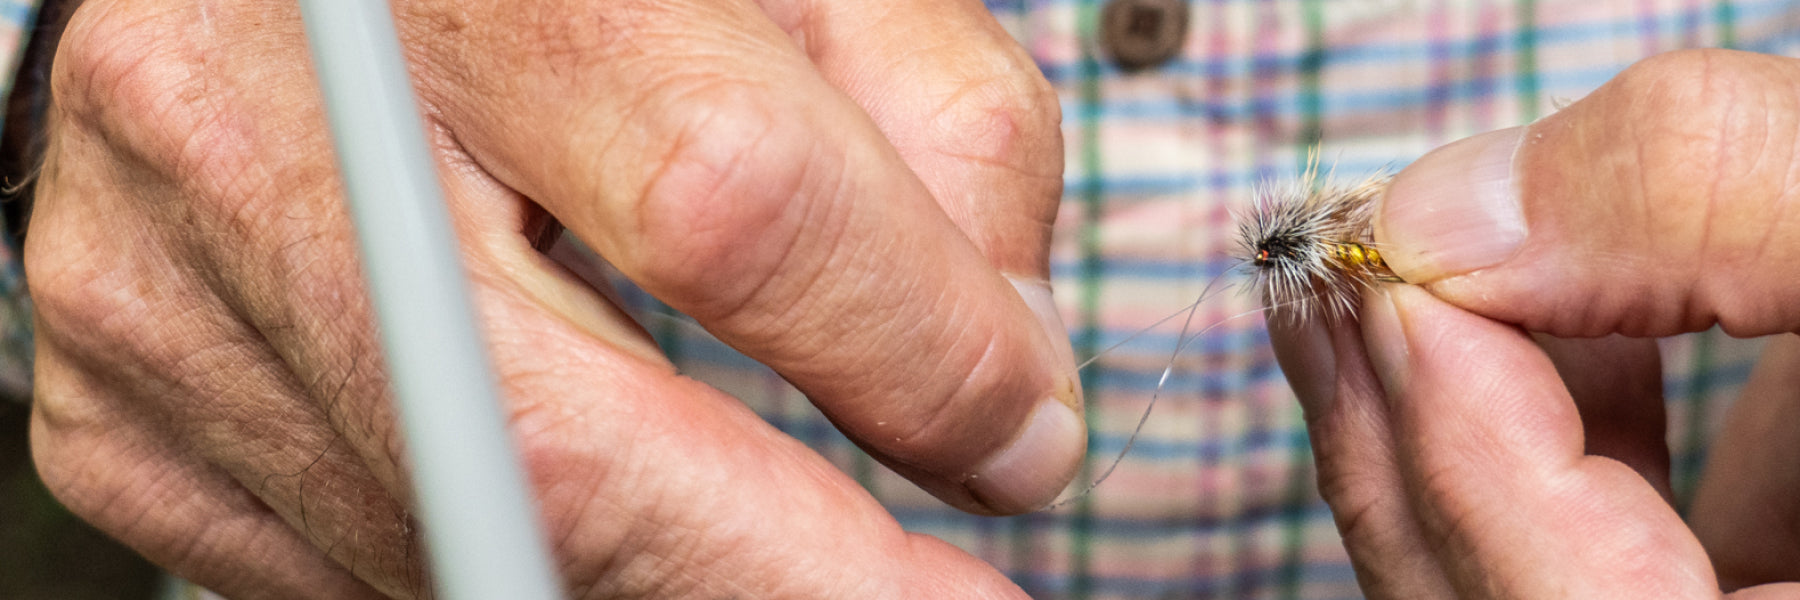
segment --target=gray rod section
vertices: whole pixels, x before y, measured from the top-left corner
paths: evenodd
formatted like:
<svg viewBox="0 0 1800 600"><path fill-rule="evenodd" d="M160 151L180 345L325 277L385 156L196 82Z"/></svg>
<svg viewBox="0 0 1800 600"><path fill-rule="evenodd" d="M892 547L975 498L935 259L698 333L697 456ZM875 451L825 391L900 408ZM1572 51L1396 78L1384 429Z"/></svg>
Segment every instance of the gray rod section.
<svg viewBox="0 0 1800 600"><path fill-rule="evenodd" d="M387 2L364 0L299 0L321 86L381 334L387 368L399 405L417 504L437 591L448 599L553 599L561 594L508 433L449 218Z"/></svg>

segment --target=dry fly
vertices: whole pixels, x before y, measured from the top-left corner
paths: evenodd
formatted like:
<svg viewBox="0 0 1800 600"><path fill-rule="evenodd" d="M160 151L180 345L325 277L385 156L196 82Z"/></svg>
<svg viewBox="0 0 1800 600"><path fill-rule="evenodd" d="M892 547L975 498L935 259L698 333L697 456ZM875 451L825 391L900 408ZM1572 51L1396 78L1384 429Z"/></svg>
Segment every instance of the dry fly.
<svg viewBox="0 0 1800 600"><path fill-rule="evenodd" d="M1363 290L1381 281L1400 281L1386 264L1374 242L1371 221L1376 200L1385 192L1391 177L1379 173L1353 185L1319 180L1315 154L1299 181L1286 188L1259 194L1248 212L1237 215L1242 259L1252 266L1264 305L1277 315L1287 313L1300 320L1320 317L1335 321L1353 313Z"/></svg>
<svg viewBox="0 0 1800 600"><path fill-rule="evenodd" d="M1373 239L1372 219L1376 202L1386 190L1392 177L1381 172L1353 184L1336 183L1328 174L1321 178L1316 148L1299 179L1286 185L1260 187L1247 210L1233 213L1238 226L1239 266L1249 265L1254 280L1252 287L1260 292L1262 308L1228 317L1190 334L1194 314L1224 275L1212 279L1192 304L1136 333L1083 363L1083 367L1141 334L1185 313L1186 317L1175 348L1138 423L1122 449L1107 468L1081 491L1048 506L1045 510L1059 508L1083 498L1110 476L1133 446L1174 369L1175 361L1186 346L1212 329L1233 319L1266 311L1285 319L1338 321L1356 312L1362 291L1381 282L1402 282L1385 263Z"/></svg>

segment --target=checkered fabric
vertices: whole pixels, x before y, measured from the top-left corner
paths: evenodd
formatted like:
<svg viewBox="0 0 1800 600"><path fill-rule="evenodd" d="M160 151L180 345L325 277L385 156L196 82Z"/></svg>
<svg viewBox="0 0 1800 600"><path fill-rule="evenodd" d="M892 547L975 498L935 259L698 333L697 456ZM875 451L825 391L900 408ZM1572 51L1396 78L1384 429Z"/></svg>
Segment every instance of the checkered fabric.
<svg viewBox="0 0 1800 600"><path fill-rule="evenodd" d="M1119 343L1083 371L1091 431L1089 479L1122 449L1177 344L1180 321L1151 326L1191 302L1209 280L1227 275L1231 208L1245 204L1257 183L1294 177L1314 144L1341 175L1397 168L1431 148L1474 133L1530 122L1564 99L1577 99L1638 59L1677 48L1718 46L1789 55L1800 53L1800 1L1594 0L1495 2L1388 0L1213 0L1192 2L1188 39L1178 58L1158 68L1127 75L1107 62L1094 35L1101 3L1094 0L989 0L989 7L1034 56L1064 102L1067 176L1052 262L1056 289L1078 353L1086 358ZM1317 496L1309 449L1297 406L1277 369L1260 317L1229 318L1255 307L1247 294L1223 294L1202 304L1196 322L1219 324L1181 352L1144 433L1112 478L1087 499L1053 512L1008 518L974 517L949 509L860 453L780 378L675 319L646 320L685 372L741 397L776 426L821 451L884 502L908 529L946 538L1007 573L1036 598L1353 598L1361 596L1327 510ZM1712 333L1670 339L1663 345L1676 491L1686 501L1710 436L1748 372L1758 346ZM10 71L35 2L0 0L0 67ZM29 340L28 311L17 303L0 305L4 340ZM0 294L23 302L15 251L0 247ZM0 353L0 378L29 362L19 343ZM655 302L628 289L624 295L640 309L657 310Z"/></svg>
<svg viewBox="0 0 1800 600"><path fill-rule="evenodd" d="M11 235L17 229L0 217L0 268L0 399L26 400L29 396L31 371L32 335L30 301L25 289L17 242ZM0 98L9 97L19 61L23 54L28 32L35 21L38 0L0 0L0 75ZM10 186L16 182L0 182L0 186Z"/></svg>
<svg viewBox="0 0 1800 600"><path fill-rule="evenodd" d="M34 22L39 2L35 0L0 0L0 73L13 74L18 66L17 61L23 53L25 34ZM12 77L0 78L0 97L4 97L11 89Z"/></svg>
<svg viewBox="0 0 1800 600"><path fill-rule="evenodd" d="M1120 452L1170 360L1182 322L1151 325L1182 308L1231 266L1232 208L1245 205L1258 183L1294 178L1314 144L1340 176L1396 169L1436 146L1480 132L1527 123L1596 88L1636 60L1671 49L1712 46L1788 55L1800 54L1800 1L1594 0L1495 2L1400 0L1194 0L1185 46L1173 62L1128 74L1108 62L1097 38L1100 0L988 0L988 6L1035 58L1063 101L1067 172L1053 255L1054 285L1078 354L1085 358L1120 343L1083 371L1092 437L1087 480ZM1251 294L1226 293L1202 303L1196 323L1222 323L1183 350L1144 432L1111 479L1080 503L1047 513L1008 518L974 517L951 510L858 452L785 382L691 328L655 318L648 323L685 371L741 397L777 426L825 454L884 502L908 529L944 538L1001 569L1038 599L1339 598L1361 597L1330 515L1315 490L1313 463L1299 409L1275 364L1261 316L1230 317L1256 308ZM1684 505L1703 465L1705 443L1747 375L1760 345L1713 332L1669 340L1663 345L1675 487Z"/></svg>

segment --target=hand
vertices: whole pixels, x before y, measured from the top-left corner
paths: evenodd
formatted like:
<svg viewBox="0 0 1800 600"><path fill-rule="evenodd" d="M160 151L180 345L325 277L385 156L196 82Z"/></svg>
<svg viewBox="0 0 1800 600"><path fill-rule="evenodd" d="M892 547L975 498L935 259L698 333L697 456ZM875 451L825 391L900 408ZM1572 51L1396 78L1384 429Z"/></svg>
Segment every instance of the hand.
<svg viewBox="0 0 1800 600"><path fill-rule="evenodd" d="M1667 54L1638 64L1587 98L1531 126L1482 135L1439 149L1398 174L1376 217L1376 238L1392 267L1413 286L1389 286L1366 295L1360 323L1276 325L1277 352L1303 403L1319 462L1321 491L1331 505L1365 590L1375 598L1621 598L1800 597L1800 568L1800 466L1794 465L1800 400L1789 383L1800 360L1800 342L1785 332L1800 330L1800 289L1790 275L1800 267L1800 225L1785 208L1799 198L1790 176L1800 165L1800 61L1724 51ZM1614 337L1580 340L1530 337L1502 321L1559 336L1663 335L1720 325L1735 335L1779 334L1713 449L1712 461L1686 524L1670 505L1658 356L1651 340Z"/></svg>
<svg viewBox="0 0 1800 600"><path fill-rule="evenodd" d="M396 12L509 412L562 573L576 597L940 597L1020 597L1001 575L946 543L906 533L850 479L724 394L679 376L642 331L600 294L540 253L560 222L642 286L796 384L863 448L949 503L978 513L1017 513L1047 503L1075 473L1085 440L1072 358L1049 298L1046 251L1061 180L1057 101L1028 58L974 0L932 0L902 5L786 1L547 3L396 2ZM42 477L72 509L171 570L234 598L419 596L427 594L395 425L299 19L292 2L92 2L77 11L56 57L49 147L24 256L40 321L33 445Z"/></svg>

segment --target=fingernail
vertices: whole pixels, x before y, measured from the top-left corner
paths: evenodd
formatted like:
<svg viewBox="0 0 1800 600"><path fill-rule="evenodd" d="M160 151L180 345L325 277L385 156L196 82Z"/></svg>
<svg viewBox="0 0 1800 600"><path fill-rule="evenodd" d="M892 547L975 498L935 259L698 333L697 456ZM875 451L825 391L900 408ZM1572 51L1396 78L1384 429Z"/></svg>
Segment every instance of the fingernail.
<svg viewBox="0 0 1800 600"><path fill-rule="evenodd" d="M1049 338L1051 357L1055 373L1061 374L1066 380L1058 384L1059 393L1066 394L1065 402L1070 408L1078 410L1081 406L1081 390L1076 373L1076 363L1069 335L1054 301L1050 284L1044 280L1010 275L1004 275L1036 317Z"/></svg>
<svg viewBox="0 0 1800 600"><path fill-rule="evenodd" d="M1053 397L1040 402L1017 439L964 481L964 485L978 502L999 514L1018 514L1039 508L1051 502L1067 485L1079 468L1086 451L1086 434L1084 422L1073 409Z"/></svg>
<svg viewBox="0 0 1800 600"><path fill-rule="evenodd" d="M1518 127L1479 134L1432 151L1398 173L1381 202L1374 229L1383 257L1400 277L1411 283L1424 283L1492 266L1511 257L1528 235L1512 163L1527 129Z"/></svg>
<svg viewBox="0 0 1800 600"><path fill-rule="evenodd" d="M1335 396L1337 373L1336 357L1329 330L1322 320L1272 319L1269 323L1272 346L1281 369L1307 415L1317 415L1329 410L1331 401Z"/></svg>
<svg viewBox="0 0 1800 600"><path fill-rule="evenodd" d="M1360 316L1364 343L1371 366L1391 397L1394 390L1406 381L1409 368L1409 347L1393 297L1397 293L1411 293L1419 288L1406 289L1397 285L1383 285L1365 292Z"/></svg>

